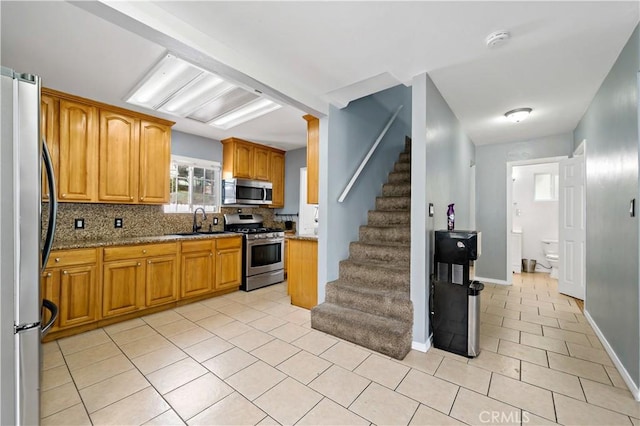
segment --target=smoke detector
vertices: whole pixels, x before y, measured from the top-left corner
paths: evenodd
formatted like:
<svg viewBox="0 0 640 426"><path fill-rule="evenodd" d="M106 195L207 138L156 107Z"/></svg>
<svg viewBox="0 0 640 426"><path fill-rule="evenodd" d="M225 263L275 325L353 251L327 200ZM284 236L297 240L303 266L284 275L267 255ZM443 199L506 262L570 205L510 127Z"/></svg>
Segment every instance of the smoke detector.
<svg viewBox="0 0 640 426"><path fill-rule="evenodd" d="M488 35L485 40L488 48L493 48L503 44L510 38L510 33L505 30L499 30L501 31L496 31Z"/></svg>

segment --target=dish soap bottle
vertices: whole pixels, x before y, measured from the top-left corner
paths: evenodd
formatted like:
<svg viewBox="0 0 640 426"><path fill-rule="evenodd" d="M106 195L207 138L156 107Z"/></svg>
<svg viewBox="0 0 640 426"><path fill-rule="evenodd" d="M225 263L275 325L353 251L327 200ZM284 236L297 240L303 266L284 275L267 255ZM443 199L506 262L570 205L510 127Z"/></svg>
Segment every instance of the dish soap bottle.
<svg viewBox="0 0 640 426"><path fill-rule="evenodd" d="M454 230L455 220L454 204L453 203L448 205L447 216L447 229L451 231L452 230Z"/></svg>

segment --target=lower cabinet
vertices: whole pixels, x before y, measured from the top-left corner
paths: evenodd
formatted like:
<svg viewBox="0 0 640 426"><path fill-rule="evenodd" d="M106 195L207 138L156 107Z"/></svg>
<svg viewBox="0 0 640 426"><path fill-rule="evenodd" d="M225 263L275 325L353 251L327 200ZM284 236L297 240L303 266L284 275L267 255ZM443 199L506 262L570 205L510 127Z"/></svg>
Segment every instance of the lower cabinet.
<svg viewBox="0 0 640 426"><path fill-rule="evenodd" d="M99 319L98 306L96 295L97 281L97 249L82 249L78 250L52 251L41 281L41 296L55 303L59 309L58 318L50 330L50 332L63 328L91 323ZM43 322L47 322L50 317L44 316Z"/></svg>
<svg viewBox="0 0 640 426"><path fill-rule="evenodd" d="M103 248L61 250L53 251L41 278L41 296L55 303L59 309L58 318L50 330L49 341L57 336L73 334L74 326L79 331L87 329L86 325L117 321L118 316L138 313L142 315L148 309L164 305L175 306L178 301L198 296L214 295L218 292L235 290L241 285L242 249L242 238L238 237L203 239L179 242L107 247ZM43 323L49 319L46 312Z"/></svg>
<svg viewBox="0 0 640 426"><path fill-rule="evenodd" d="M177 301L177 242L166 244L152 244L137 246L109 247L104 249L103 258L102 305L102 314L103 318L129 313L152 306Z"/></svg>
<svg viewBox="0 0 640 426"><path fill-rule="evenodd" d="M309 309L317 305L317 241L313 240L308 240L288 239L288 246L289 253L288 264L288 287L291 298L291 304Z"/></svg>

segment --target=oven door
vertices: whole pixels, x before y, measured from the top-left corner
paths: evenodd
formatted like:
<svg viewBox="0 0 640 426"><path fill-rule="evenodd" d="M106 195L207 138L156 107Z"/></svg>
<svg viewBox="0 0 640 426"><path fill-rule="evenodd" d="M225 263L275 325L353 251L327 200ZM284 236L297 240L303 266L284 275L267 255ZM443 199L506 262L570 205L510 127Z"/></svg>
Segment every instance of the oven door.
<svg viewBox="0 0 640 426"><path fill-rule="evenodd" d="M248 240L246 246L247 252L246 271L246 276L251 276L267 272L280 270L284 268L284 238L275 238L273 239L266 239Z"/></svg>

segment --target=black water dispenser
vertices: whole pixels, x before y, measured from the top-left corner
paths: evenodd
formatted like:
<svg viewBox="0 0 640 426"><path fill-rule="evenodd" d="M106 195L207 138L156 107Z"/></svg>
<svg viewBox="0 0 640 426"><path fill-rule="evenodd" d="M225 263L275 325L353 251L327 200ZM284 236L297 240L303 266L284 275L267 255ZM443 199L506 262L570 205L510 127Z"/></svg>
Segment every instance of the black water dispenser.
<svg viewBox="0 0 640 426"><path fill-rule="evenodd" d="M475 231L435 231L434 272L431 282L430 301L430 321L433 334L433 345L437 348L468 357L476 357L480 351L479 343L480 309L480 292L485 287L482 283L473 280L473 273L470 266L470 262L477 259L481 250L481 234Z"/></svg>

